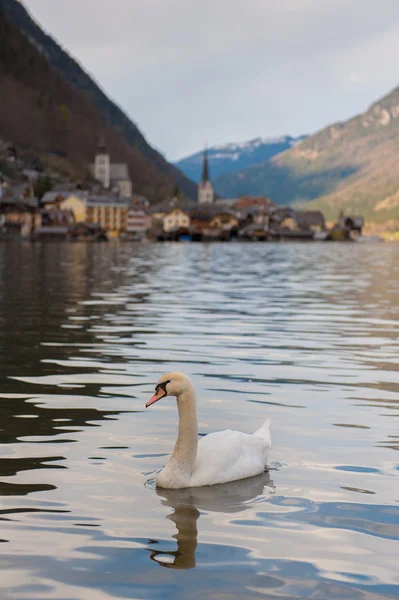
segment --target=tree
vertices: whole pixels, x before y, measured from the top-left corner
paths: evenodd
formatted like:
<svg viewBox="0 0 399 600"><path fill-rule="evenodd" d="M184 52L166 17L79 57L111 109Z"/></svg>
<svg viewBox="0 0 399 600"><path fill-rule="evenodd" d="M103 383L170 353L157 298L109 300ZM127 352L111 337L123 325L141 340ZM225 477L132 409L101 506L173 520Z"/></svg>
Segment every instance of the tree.
<svg viewBox="0 0 399 600"><path fill-rule="evenodd" d="M50 177L49 176L45 176L43 177L39 177L35 184L34 188L34 192L35 196L36 197L40 200L44 195L44 194L53 189L53 183Z"/></svg>

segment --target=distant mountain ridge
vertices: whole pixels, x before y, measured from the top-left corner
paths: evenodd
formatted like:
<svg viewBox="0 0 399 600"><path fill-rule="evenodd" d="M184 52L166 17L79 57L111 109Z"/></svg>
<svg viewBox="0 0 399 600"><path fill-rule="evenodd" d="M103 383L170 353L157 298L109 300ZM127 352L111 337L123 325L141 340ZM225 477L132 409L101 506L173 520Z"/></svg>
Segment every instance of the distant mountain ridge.
<svg viewBox="0 0 399 600"><path fill-rule="evenodd" d="M216 145L208 148L208 159L210 170L210 174L214 188L218 192L218 180L219 176L227 173L232 173L253 165L264 161L306 139L306 135L294 137L288 135L274 138L263 138L259 137L240 143L235 142ZM177 161L175 164L189 178L198 183L201 179L203 156L203 150Z"/></svg>
<svg viewBox="0 0 399 600"><path fill-rule="evenodd" d="M190 197L196 197L196 186L189 180L175 167L166 160L160 153L150 146L138 128L116 104L110 100L97 84L84 70L51 36L47 35L31 17L20 1L16 0L0 0L0 14L4 14L10 22L21 31L35 48L37 53L47 60L66 82L91 102L104 122L104 127L112 127L121 140L121 146L127 145L131 147L136 156L141 155L143 165L146 159L152 166L148 168L148 175L151 169L160 174L154 179L154 191L149 194L159 201L161 192L168 187L172 190L176 183L182 192ZM147 193L152 183L148 182ZM0 40L4 47L6 40ZM137 191L145 193L142 188ZM45 88L42 93L46 95Z"/></svg>
<svg viewBox="0 0 399 600"><path fill-rule="evenodd" d="M373 104L364 112L346 121L333 124L309 137L300 144L264 162L236 172L222 175L217 179L218 192L225 197L247 194L252 195L266 195L278 204L287 204L299 203L306 208L322 210L327 218L336 218L341 210L347 213L363 214L368 220L378 224L389 224L394 228L399 228L399 86Z"/></svg>

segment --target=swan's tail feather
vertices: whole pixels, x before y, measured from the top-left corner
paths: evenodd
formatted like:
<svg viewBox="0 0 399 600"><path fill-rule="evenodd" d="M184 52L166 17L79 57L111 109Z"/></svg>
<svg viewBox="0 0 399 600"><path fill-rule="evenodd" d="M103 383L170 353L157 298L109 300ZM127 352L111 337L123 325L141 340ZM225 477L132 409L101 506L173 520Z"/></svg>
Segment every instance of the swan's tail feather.
<svg viewBox="0 0 399 600"><path fill-rule="evenodd" d="M262 439L267 440L268 440L271 445L271 436L270 427L271 421L270 417L266 418L266 419L263 424L253 435Z"/></svg>

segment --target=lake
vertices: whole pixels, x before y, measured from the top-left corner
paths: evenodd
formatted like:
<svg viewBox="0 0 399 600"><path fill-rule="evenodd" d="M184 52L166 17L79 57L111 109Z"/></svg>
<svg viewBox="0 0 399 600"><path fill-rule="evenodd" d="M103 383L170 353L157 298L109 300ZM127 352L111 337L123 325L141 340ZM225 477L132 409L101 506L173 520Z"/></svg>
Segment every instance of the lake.
<svg viewBox="0 0 399 600"><path fill-rule="evenodd" d="M399 599L399 244L272 243L188 244L34 244L0 243L0 596L2 600L210 599ZM173 492L156 489L154 481L172 449L178 429L175 399L167 398L145 410L160 374L179 369L191 377L197 390L200 435L226 428L252 432L270 415L273 441L268 473L242 482Z"/></svg>

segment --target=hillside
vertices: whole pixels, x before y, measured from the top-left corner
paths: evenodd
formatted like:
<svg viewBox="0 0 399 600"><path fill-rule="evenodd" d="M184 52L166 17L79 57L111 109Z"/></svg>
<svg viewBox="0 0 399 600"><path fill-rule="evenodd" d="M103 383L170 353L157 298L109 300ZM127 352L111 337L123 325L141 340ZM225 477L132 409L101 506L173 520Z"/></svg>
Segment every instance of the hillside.
<svg viewBox="0 0 399 600"><path fill-rule="evenodd" d="M242 194L266 195L279 204L306 203L306 208L323 210L327 218L335 218L340 210L363 214L368 220L380 223L399 219L399 87L372 105L367 111L345 122L334 124L313 135L298 145L268 161L233 174L221 176L218 181L218 192L227 197Z"/></svg>
<svg viewBox="0 0 399 600"><path fill-rule="evenodd" d="M216 145L208 148L208 160L213 184L216 190L218 189L217 182L220 175L227 173L232 173L267 160L300 142L308 136L302 136L295 138L288 136L282 136L277 138L256 138L245 142ZM174 163L184 174L195 182L199 183L202 175L203 151L199 151Z"/></svg>
<svg viewBox="0 0 399 600"><path fill-rule="evenodd" d="M1 33L0 38L0 74L3 93L0 98L0 135L7 137L17 144L36 150L57 154L67 158L73 167L81 168L83 164L92 161L96 145L101 134L106 138L113 160L127 162L134 182L136 192L146 195L152 200L159 200L172 190L177 183L182 192L192 197L196 197L196 186L148 144L136 125L110 100L79 64L34 22L20 2L16 0L0 0Z"/></svg>

